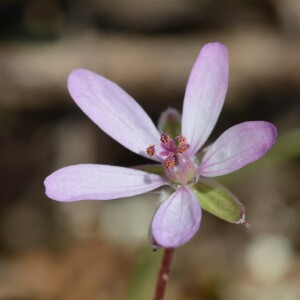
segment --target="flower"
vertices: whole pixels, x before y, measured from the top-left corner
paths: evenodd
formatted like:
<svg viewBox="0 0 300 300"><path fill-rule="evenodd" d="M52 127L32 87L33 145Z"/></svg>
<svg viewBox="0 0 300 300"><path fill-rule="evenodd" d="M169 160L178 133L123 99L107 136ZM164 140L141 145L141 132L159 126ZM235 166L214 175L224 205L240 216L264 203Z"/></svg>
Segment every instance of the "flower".
<svg viewBox="0 0 300 300"><path fill-rule="evenodd" d="M226 47L219 43L210 43L203 47L193 67L187 85L184 99L181 132L175 136L170 136L171 132L159 132L149 117L137 102L116 84L107 79L88 70L78 68L70 73L68 80L68 89L73 99L83 112L105 132L125 147L134 152L161 164L160 172L153 171L158 165L150 165L135 169L105 165L83 164L65 167L55 172L46 178L45 183L47 196L55 200L67 202L81 200L109 200L142 194L166 185L171 187L173 191L158 208L153 217L150 231L153 244L168 248L181 246L192 238L200 227L201 215L201 207L230 222L245 223L245 211L242 205L226 188L209 178L230 173L262 157L270 148L276 140L276 129L272 124L262 121L245 122L234 126L225 131L215 142L200 152L199 151L207 140L215 125L223 105L228 85L228 55ZM166 128L177 133L180 126L180 114L169 108L162 116L159 122L160 131Z"/></svg>

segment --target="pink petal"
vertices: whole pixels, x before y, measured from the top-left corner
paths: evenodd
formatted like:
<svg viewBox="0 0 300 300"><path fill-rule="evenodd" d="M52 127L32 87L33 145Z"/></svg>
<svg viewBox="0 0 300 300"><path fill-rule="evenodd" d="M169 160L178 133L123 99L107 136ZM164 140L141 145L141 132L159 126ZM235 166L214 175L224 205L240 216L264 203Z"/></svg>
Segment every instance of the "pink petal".
<svg viewBox="0 0 300 300"><path fill-rule="evenodd" d="M246 122L233 126L226 131L211 145L205 154L199 169L199 174L208 177L220 176L234 171L262 157L270 148L275 142L277 135L276 128L270 123L262 121L255 121L251 122Z"/></svg>
<svg viewBox="0 0 300 300"><path fill-rule="evenodd" d="M206 141L214 127L218 118L224 102L228 84L228 55L226 47L222 44L218 43L210 43L203 47L194 65L189 78L186 90L183 108L182 127L182 135L187 138L187 142L191 145L190 150L192 154L196 153Z"/></svg>
<svg viewBox="0 0 300 300"><path fill-rule="evenodd" d="M202 214L200 205L196 197L191 190L185 187L180 188L174 193L164 202L161 205L158 209L153 218L151 227L153 236L156 242L161 246L166 248L179 247L191 239L199 229Z"/></svg>
<svg viewBox="0 0 300 300"><path fill-rule="evenodd" d="M136 195L147 192L166 184L166 180L162 177L154 174L150 174L142 171L127 168L104 165L83 164L81 165L68 166L57 171L48 176L45 181L46 195L53 200L70 202L68 201L89 200L107 200Z"/></svg>
<svg viewBox="0 0 300 300"><path fill-rule="evenodd" d="M83 69L76 69L71 72L68 79L68 88L71 95L76 103L88 117L92 120L105 132L125 147L138 154L154 160L159 160L154 157L150 158L146 153L146 148L153 144L158 143L160 136L155 126L150 118L136 101L115 83L91 71Z"/></svg>

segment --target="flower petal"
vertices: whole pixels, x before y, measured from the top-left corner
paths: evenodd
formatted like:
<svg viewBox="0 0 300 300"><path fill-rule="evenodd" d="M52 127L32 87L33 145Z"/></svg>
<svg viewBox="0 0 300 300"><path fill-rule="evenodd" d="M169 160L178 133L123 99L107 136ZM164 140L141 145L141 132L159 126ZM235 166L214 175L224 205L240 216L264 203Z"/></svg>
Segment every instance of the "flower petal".
<svg viewBox="0 0 300 300"><path fill-rule="evenodd" d="M190 150L192 154L195 154L206 141L214 127L218 118L224 102L228 84L228 55L226 47L222 44L218 43L210 43L203 47L194 65L189 78L185 94L183 107L182 130L182 135L186 137L188 142L191 146Z"/></svg>
<svg viewBox="0 0 300 300"><path fill-rule="evenodd" d="M83 164L79 165L69 166L56 171L45 179L46 195L53 200L70 202L68 201L89 200L107 200L136 195L150 191L166 184L166 180L162 177L154 174L150 174L142 171L127 168L104 165Z"/></svg>
<svg viewBox="0 0 300 300"><path fill-rule="evenodd" d="M156 242L161 246L166 248L179 247L191 239L199 229L202 214L200 205L196 197L190 189L185 187L180 188L174 193L164 202L161 205L158 209L153 218L151 227L153 236Z"/></svg>
<svg viewBox="0 0 300 300"><path fill-rule="evenodd" d="M262 121L253 121L251 122L246 122L233 126L226 131L211 145L205 154L199 169L199 175L210 177L218 176L233 172L254 161L262 157L270 148L275 142L277 134L276 128L270 123Z"/></svg>
<svg viewBox="0 0 300 300"><path fill-rule="evenodd" d="M154 157L150 158L146 153L146 149L149 145L156 144L159 140L160 136L155 126L150 118L136 101L115 83L91 71L83 69L76 69L71 72L68 79L68 88L71 95L76 103L89 118L93 121L106 133L125 147L138 154L154 160L159 160Z"/></svg>

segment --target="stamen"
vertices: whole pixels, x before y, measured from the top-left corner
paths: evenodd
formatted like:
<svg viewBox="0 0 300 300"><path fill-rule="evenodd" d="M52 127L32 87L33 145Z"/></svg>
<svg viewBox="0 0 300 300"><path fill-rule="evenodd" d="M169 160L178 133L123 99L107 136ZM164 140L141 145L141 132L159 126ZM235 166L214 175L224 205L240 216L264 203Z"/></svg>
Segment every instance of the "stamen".
<svg viewBox="0 0 300 300"><path fill-rule="evenodd" d="M155 152L155 145L153 145L149 146L146 150L146 152L150 157L154 156Z"/></svg>
<svg viewBox="0 0 300 300"><path fill-rule="evenodd" d="M183 136L176 136L176 142L166 133L162 132L160 138L161 143L159 147L163 150L156 154L155 144L151 145L146 149L146 153L151 157L156 155L163 164L166 172L171 172L176 165L181 167L176 171L177 173L170 176L174 178L179 176L179 173L189 173L191 168L190 169L184 161L185 158L181 154L185 153L190 147L190 145L186 143L186 138ZM166 157L165 159L161 157Z"/></svg>
<svg viewBox="0 0 300 300"><path fill-rule="evenodd" d="M164 160L164 164L165 168L173 168L175 165L176 160L175 158L175 154L171 153L169 153L168 157Z"/></svg>
<svg viewBox="0 0 300 300"><path fill-rule="evenodd" d="M160 139L162 143L168 145L171 140L170 136L168 134L164 133L162 133Z"/></svg>
<svg viewBox="0 0 300 300"><path fill-rule="evenodd" d="M179 144L178 148L177 146L176 154L181 154L185 152L189 149L190 145L188 144Z"/></svg>
<svg viewBox="0 0 300 300"><path fill-rule="evenodd" d="M178 136L175 138L179 143L179 145L187 143L186 142L186 137L182 136Z"/></svg>
<svg viewBox="0 0 300 300"><path fill-rule="evenodd" d="M159 155L162 156L168 156L170 152L171 151L165 151L167 150L159 152Z"/></svg>

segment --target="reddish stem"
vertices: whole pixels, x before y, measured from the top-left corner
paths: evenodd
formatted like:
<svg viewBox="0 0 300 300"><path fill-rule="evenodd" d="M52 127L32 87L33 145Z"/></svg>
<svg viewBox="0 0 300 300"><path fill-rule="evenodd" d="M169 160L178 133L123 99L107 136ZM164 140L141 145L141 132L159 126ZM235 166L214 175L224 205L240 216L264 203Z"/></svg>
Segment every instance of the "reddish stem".
<svg viewBox="0 0 300 300"><path fill-rule="evenodd" d="M172 259L174 252L175 248L166 248L164 253L158 277L156 287L154 298L154 300L162 300L164 296L166 285L169 278L169 272Z"/></svg>

